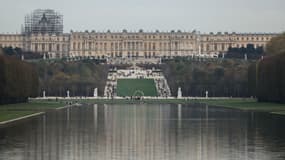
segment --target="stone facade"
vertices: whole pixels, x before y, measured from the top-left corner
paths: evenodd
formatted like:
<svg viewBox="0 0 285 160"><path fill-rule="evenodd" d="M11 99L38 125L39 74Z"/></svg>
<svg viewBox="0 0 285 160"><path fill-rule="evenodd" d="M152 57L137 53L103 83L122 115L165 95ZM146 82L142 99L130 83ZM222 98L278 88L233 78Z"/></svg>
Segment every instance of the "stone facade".
<svg viewBox="0 0 285 160"><path fill-rule="evenodd" d="M181 56L204 55L213 56L227 51L229 47L245 47L249 44L253 44L256 48L261 46L265 48L267 43L278 34L260 34L218 33L201 34L195 31L191 32L172 31L170 32L144 32L141 30L138 32L129 32L124 30L121 32L94 32L96 31L88 32L89 31L81 32L72 32L65 34L0 34L0 47L16 47L21 48L26 51L33 51L41 54L45 53L57 58L68 57L89 57L91 56L96 58L109 57L164 57Z"/></svg>

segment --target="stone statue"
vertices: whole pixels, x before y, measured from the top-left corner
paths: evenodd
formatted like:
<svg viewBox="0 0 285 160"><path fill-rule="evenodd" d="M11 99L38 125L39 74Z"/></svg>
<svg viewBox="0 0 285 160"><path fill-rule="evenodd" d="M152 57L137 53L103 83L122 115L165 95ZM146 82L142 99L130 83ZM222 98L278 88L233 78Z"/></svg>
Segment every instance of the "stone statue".
<svg viewBox="0 0 285 160"><path fill-rule="evenodd" d="M182 98L182 94L181 87L178 88L177 98Z"/></svg>
<svg viewBox="0 0 285 160"><path fill-rule="evenodd" d="M208 91L206 91L205 94L205 98L208 98Z"/></svg>
<svg viewBox="0 0 285 160"><path fill-rule="evenodd" d="M94 97L98 97L98 89L96 87L94 90L94 94L93 95Z"/></svg>
<svg viewBox="0 0 285 160"><path fill-rule="evenodd" d="M70 96L70 92L71 91L67 90L67 98L71 97Z"/></svg>
<svg viewBox="0 0 285 160"><path fill-rule="evenodd" d="M43 90L43 98L46 98L46 92L47 91Z"/></svg>

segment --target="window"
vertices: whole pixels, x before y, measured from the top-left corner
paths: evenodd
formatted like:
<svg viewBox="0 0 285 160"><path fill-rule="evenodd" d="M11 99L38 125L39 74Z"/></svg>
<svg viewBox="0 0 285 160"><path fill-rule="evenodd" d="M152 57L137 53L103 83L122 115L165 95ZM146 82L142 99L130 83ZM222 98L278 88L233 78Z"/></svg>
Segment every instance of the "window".
<svg viewBox="0 0 285 160"><path fill-rule="evenodd" d="M57 51L60 51L60 46L61 45L57 44Z"/></svg>
<svg viewBox="0 0 285 160"><path fill-rule="evenodd" d="M49 50L51 53L52 49L52 44L49 44Z"/></svg>
<svg viewBox="0 0 285 160"><path fill-rule="evenodd" d="M42 44L42 51L45 51L45 44Z"/></svg>
<svg viewBox="0 0 285 160"><path fill-rule="evenodd" d="M66 51L66 47L63 43L62 46L62 51Z"/></svg>

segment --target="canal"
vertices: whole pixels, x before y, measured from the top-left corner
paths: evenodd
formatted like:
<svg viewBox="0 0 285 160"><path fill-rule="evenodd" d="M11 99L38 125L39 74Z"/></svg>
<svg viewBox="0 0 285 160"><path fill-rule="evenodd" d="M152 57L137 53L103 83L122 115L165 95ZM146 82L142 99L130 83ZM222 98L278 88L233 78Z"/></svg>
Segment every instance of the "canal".
<svg viewBox="0 0 285 160"><path fill-rule="evenodd" d="M47 113L43 115L11 125L0 128L0 159L7 160L119 160L198 160L285 160L285 117L266 113L254 112L247 112L236 110L217 107L209 107L205 105L173 105L146 104L124 105L109 105L95 104L91 105L72 107L57 111Z"/></svg>

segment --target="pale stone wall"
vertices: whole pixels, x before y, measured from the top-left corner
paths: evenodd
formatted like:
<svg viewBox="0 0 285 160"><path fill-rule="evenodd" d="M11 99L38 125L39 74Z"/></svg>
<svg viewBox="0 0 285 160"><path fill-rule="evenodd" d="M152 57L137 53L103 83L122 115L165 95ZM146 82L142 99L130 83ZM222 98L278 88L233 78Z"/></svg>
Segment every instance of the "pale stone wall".
<svg viewBox="0 0 285 160"><path fill-rule="evenodd" d="M69 35L67 34L62 34L58 35L52 34L53 35L45 34L33 34L29 36L28 36L25 45L26 43L26 47L25 50L41 53L53 54L58 58L67 57L69 54Z"/></svg>
<svg viewBox="0 0 285 160"><path fill-rule="evenodd" d="M4 47L23 48L24 46L24 36L20 34L0 34L0 47Z"/></svg>
<svg viewBox="0 0 285 160"><path fill-rule="evenodd" d="M157 57L188 56L200 54L215 55L213 54L225 53L229 47L245 47L249 44L252 44L256 47L262 46L265 48L267 43L278 34L255 34L219 33L215 34L211 33L207 34L201 34L195 31L191 32L172 31L170 32L144 32L141 30L138 32L128 32L125 30L121 32L87 32L72 32L69 34L33 34L29 35L15 34L0 34L0 47L17 47L22 48L27 51L33 51L33 52L53 54L58 58L67 57L88 57L90 56L98 58L107 57Z"/></svg>
<svg viewBox="0 0 285 160"><path fill-rule="evenodd" d="M229 47L246 47L248 43L249 44L253 44L255 48L259 47L263 46L262 47L266 48L266 44L274 37L278 35L276 34L250 34L252 33L247 34L243 34L231 33L232 34L226 33L223 34L219 33L215 34L209 33L211 34L202 34L201 37L201 52L205 54L215 54L222 53L227 51Z"/></svg>
<svg viewBox="0 0 285 160"><path fill-rule="evenodd" d="M0 35L0 47L10 47L17 48L15 47L21 48L26 51L31 51L42 54L45 53L50 54L54 54L56 58L57 56L58 58L67 57L69 54L69 34L54 35L44 34L45 35L41 34L34 35L34 34L30 35L14 34L4 34Z"/></svg>
<svg viewBox="0 0 285 160"><path fill-rule="evenodd" d="M124 32L117 33L105 32L107 33L87 32L72 32L70 42L70 54L72 57L77 56L91 56L100 57L104 56L111 57L153 57L172 56L176 56L185 55L190 53L194 53L196 49L196 36L191 33L158 33L160 32L152 33L144 33L142 32L132 33Z"/></svg>

